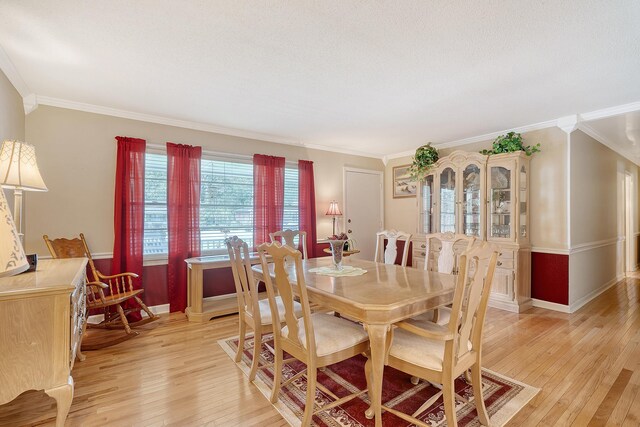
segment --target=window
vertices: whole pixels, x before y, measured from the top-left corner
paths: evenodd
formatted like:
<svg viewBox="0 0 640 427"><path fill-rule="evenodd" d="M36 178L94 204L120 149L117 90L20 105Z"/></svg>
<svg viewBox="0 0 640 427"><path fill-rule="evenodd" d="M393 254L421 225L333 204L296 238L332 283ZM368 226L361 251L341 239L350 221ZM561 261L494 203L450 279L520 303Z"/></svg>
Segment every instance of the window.
<svg viewBox="0 0 640 427"><path fill-rule="evenodd" d="M168 254L167 196L167 156L163 154L146 153L145 158L145 201L144 224L143 251L144 255Z"/></svg>
<svg viewBox="0 0 640 427"><path fill-rule="evenodd" d="M225 249L224 240L227 236L237 235L251 246L253 239L253 165L249 163L240 163L216 160L209 160L203 159L201 165L201 205L200 212L201 248L203 253Z"/></svg>
<svg viewBox="0 0 640 427"><path fill-rule="evenodd" d="M200 210L201 250L203 255L227 252L223 241L226 237L236 235L248 243L251 248L253 244L253 166L250 161L203 158L201 164L201 206ZM165 154L147 153L145 163L145 226L143 243L145 256L168 254L167 205L167 159ZM298 169L288 165L285 169L285 179L283 229L299 229L298 196Z"/></svg>

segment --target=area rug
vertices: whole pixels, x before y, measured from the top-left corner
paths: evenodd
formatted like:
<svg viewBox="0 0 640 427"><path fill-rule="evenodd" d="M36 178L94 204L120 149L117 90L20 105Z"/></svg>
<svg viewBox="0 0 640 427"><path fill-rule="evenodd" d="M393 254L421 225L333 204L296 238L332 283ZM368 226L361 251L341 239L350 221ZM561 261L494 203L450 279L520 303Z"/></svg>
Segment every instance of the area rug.
<svg viewBox="0 0 640 427"><path fill-rule="evenodd" d="M540 390L483 368L483 391L488 414L493 426L502 426L533 398ZM430 397L440 390L424 381L414 386L410 381L410 376L387 366L384 375L382 400L386 405L406 413L413 413ZM332 365L318 372L318 382L339 397L347 395L366 388L364 373L365 356L358 356L348 360ZM373 426L375 421L366 419L364 412L371 404L366 393L360 397L327 411L320 412L314 416L312 425L320 427L348 426L350 427ZM291 426L300 426L304 407L307 377L303 376L282 389L278 402L274 405ZM470 403L457 400L456 405L459 426L480 426L473 401L473 387L462 377L455 381L456 392ZM433 405L418 416L420 420L434 427L446 426L442 396ZM254 383L266 398L270 397L273 380L273 368L259 369ZM237 365L248 376L253 352L253 339L248 336L245 343L242 359ZM385 411L382 416L382 425L390 427L407 427L413 425ZM274 357L272 335L263 336L261 353L263 358L272 363ZM233 360L237 351L238 336L217 341L223 349ZM283 381L306 368L303 363L294 362L285 365L283 369ZM321 406L333 400L323 391L318 389L316 393L316 404Z"/></svg>

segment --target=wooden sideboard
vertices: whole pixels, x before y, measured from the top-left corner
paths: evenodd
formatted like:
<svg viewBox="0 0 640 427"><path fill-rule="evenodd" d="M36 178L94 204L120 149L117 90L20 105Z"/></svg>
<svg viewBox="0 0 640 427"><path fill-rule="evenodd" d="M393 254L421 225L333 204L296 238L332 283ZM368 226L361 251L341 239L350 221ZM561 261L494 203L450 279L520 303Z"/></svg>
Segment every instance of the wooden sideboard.
<svg viewBox="0 0 640 427"><path fill-rule="evenodd" d="M56 427L64 426L73 397L74 384L71 372L76 357L82 360L80 345L86 319L85 282L86 258L41 260L36 271L0 279L0 404L5 404L27 390L43 390L57 401Z"/></svg>
<svg viewBox="0 0 640 427"><path fill-rule="evenodd" d="M221 316L238 312L238 302L236 292L212 297L204 297L204 271L212 269L231 267L228 255L215 255L190 258L185 260L187 264L187 285L188 289L186 314L189 321L194 322L206 322L217 316ZM259 263L259 259L257 253L250 253L251 265Z"/></svg>

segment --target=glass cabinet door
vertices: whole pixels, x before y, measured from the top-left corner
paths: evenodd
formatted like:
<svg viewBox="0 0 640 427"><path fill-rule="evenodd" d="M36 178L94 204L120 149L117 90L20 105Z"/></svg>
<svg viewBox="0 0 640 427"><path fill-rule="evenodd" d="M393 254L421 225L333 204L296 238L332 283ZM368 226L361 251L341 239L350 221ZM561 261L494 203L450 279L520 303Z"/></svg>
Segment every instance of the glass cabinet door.
<svg viewBox="0 0 640 427"><path fill-rule="evenodd" d="M490 168L490 178L489 203L488 207L490 220L488 232L491 238L511 238L511 214L512 208L511 203L512 199L511 194L512 186L511 171L505 167L499 166L494 166Z"/></svg>
<svg viewBox="0 0 640 427"><path fill-rule="evenodd" d="M469 165L463 170L462 195L462 232L468 236L480 237L481 225L481 195L480 191L481 175L480 168L476 165Z"/></svg>
<svg viewBox="0 0 640 427"><path fill-rule="evenodd" d="M421 216L420 231L425 234L429 234L435 232L433 225L433 199L434 179L434 175L428 175L425 180L421 188L421 207L420 205Z"/></svg>
<svg viewBox="0 0 640 427"><path fill-rule="evenodd" d="M455 172L452 168L448 167L441 172L440 179L440 232L456 232L456 202L455 179Z"/></svg>
<svg viewBox="0 0 640 427"><path fill-rule="evenodd" d="M528 238L527 210L528 212L527 199L527 171L524 165L520 167L519 188L519 238Z"/></svg>

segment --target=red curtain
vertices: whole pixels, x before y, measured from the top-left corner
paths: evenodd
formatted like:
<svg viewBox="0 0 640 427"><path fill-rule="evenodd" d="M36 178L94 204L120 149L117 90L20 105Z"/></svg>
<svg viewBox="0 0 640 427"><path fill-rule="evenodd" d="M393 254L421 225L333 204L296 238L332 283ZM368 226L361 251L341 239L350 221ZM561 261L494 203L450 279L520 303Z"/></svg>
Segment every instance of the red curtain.
<svg viewBox="0 0 640 427"><path fill-rule="evenodd" d="M256 247L265 242L270 242L269 233L277 231L282 229L284 206L284 184L285 158L258 154L254 154L253 158L254 174L254 246Z"/></svg>
<svg viewBox="0 0 640 427"><path fill-rule="evenodd" d="M115 177L114 244L111 273L130 272L137 273L140 277L133 281L134 288L139 290L142 286L143 257L144 211L144 189L146 141L142 139L116 136L117 146L116 173ZM134 312L128 316L131 321L141 320L140 312Z"/></svg>
<svg viewBox="0 0 640 427"><path fill-rule="evenodd" d="M315 197L314 180L313 161L299 160L298 164L299 180L299 198L298 202L299 212L299 220L300 230L306 231L307 235L306 237L307 241L306 244L309 258L316 258L316 218Z"/></svg>
<svg viewBox="0 0 640 427"><path fill-rule="evenodd" d="M168 233L169 252L168 257L168 289L171 312L185 310L187 303L187 271L185 259L192 257L200 256L200 230L199 221L200 199L200 167L203 148L167 142L167 173L168 187L167 191Z"/></svg>

